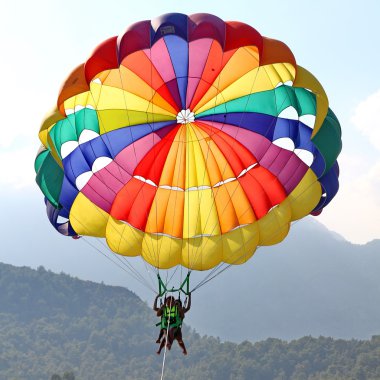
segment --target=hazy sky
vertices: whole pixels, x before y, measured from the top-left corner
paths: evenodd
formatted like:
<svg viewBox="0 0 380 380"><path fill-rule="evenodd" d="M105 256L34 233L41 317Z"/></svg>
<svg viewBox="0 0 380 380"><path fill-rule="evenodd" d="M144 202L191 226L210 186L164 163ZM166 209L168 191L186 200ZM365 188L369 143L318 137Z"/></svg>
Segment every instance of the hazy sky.
<svg viewBox="0 0 380 380"><path fill-rule="evenodd" d="M162 0L52 1L2 1L0 6L1 78L0 104L1 120L0 155L0 211L10 210L21 218L25 217L25 196L39 191L34 182L33 161L39 145L37 134L44 115L55 103L59 87L70 71L90 54L94 47L108 37L119 34L130 24L143 19L150 19L161 14L175 11L189 14L201 12L213 13L225 20L239 20L252 25L263 35L284 41L292 50L298 63L313 73L323 85L329 97L330 105L341 122L344 148L339 160L341 168L341 188L336 198L318 219L329 228L339 233L352 242L363 243L380 236L380 78L378 74L380 58L379 40L380 36L380 1L282 1ZM42 195L27 198L39 203L43 213ZM8 229L18 228L10 222L1 233L6 238ZM26 215L33 223L33 214ZM51 228L47 233L55 234Z"/></svg>

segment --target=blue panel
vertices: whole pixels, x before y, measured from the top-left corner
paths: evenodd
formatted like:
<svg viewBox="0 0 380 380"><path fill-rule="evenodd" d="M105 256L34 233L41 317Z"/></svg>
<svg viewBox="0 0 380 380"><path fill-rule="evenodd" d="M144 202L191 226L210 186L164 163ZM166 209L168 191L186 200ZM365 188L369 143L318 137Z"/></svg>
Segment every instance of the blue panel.
<svg viewBox="0 0 380 380"><path fill-rule="evenodd" d="M102 157L111 157L111 153L108 148L106 144L108 138L106 133L98 137L87 142L79 145L79 149L82 151L83 155L87 162L90 167L92 167L93 163L97 158Z"/></svg>
<svg viewBox="0 0 380 380"><path fill-rule="evenodd" d="M229 124L258 133L272 141L276 122L276 117L264 114L256 113L227 113L225 114L220 114L210 115L202 117L196 118L198 120L212 121L224 124Z"/></svg>
<svg viewBox="0 0 380 380"><path fill-rule="evenodd" d="M78 176L83 173L87 171L91 171L91 167L86 160L80 148L76 148L72 153L63 160L64 173L68 180L75 186L75 181Z"/></svg>
<svg viewBox="0 0 380 380"><path fill-rule="evenodd" d="M319 179L325 170L326 164L324 158L317 148L314 148L313 155L314 153L314 160L310 168L311 168L317 177Z"/></svg>
<svg viewBox="0 0 380 380"><path fill-rule="evenodd" d="M76 187L72 185L68 179L64 175L61 192L59 200L60 206L61 204L63 208L66 212L66 215L62 213L62 216L68 217L71 207L75 199L79 192L76 188Z"/></svg>
<svg viewBox="0 0 380 380"><path fill-rule="evenodd" d="M152 45L161 38L165 36L173 34L178 36L184 39L184 40L188 40L188 16L184 14L176 13L169 13L161 16L151 21L151 24L154 31L151 35L151 45Z"/></svg>
<svg viewBox="0 0 380 380"><path fill-rule="evenodd" d="M107 133L107 137L103 139L109 150L112 152L113 158L122 150L129 145L152 132L159 130L165 127L173 124L173 121L166 121L162 122L147 124L135 125L135 126L118 129Z"/></svg>
<svg viewBox="0 0 380 380"><path fill-rule="evenodd" d="M177 83L181 99L181 104L183 110L186 105L186 97L188 78L188 66L189 62L188 42L174 35L169 35L164 38L167 47L177 79Z"/></svg>
<svg viewBox="0 0 380 380"><path fill-rule="evenodd" d="M292 120L280 118L277 118L273 137L272 141L277 140L277 139L286 137L292 139L296 146L297 141L299 128L298 127L298 120Z"/></svg>
<svg viewBox="0 0 380 380"><path fill-rule="evenodd" d="M338 163L336 161L328 172L320 178L320 182L322 186L326 196L321 198L319 203L313 211L318 211L327 206L331 201L337 193L339 188L339 183L338 179L339 171Z"/></svg>

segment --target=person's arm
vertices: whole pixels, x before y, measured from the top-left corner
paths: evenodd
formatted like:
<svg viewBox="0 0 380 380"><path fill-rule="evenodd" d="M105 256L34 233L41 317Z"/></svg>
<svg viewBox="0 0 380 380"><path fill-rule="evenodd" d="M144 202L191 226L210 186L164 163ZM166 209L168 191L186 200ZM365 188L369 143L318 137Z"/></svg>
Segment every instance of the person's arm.
<svg viewBox="0 0 380 380"><path fill-rule="evenodd" d="M159 308L157 307L158 297L159 299L159 294L158 294L155 299L154 301L153 310L157 312L159 311Z"/></svg>
<svg viewBox="0 0 380 380"><path fill-rule="evenodd" d="M188 302L186 308L184 309L184 313L188 312L190 310L191 306L191 291L188 296Z"/></svg>
<svg viewBox="0 0 380 380"><path fill-rule="evenodd" d="M179 317L182 319L184 319L184 315L185 313L184 309L178 301L176 301L176 303L178 310Z"/></svg>

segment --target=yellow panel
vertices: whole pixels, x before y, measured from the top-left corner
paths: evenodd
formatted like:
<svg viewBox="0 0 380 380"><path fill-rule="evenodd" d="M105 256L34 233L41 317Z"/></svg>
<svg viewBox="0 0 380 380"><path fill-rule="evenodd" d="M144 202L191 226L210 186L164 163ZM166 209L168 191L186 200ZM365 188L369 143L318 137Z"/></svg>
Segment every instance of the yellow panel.
<svg viewBox="0 0 380 380"><path fill-rule="evenodd" d="M144 234L142 245L142 255L144 259L150 264L157 268L163 269L167 269L174 266L180 264L181 258L182 239L178 239L172 238L162 235Z"/></svg>
<svg viewBox="0 0 380 380"><path fill-rule="evenodd" d="M85 107L88 105L92 106L94 109L96 105L95 99L94 101L92 94L88 91L87 91L80 94L74 96L68 99L64 102L64 109L67 110L71 109L72 111L77 105Z"/></svg>
<svg viewBox="0 0 380 380"><path fill-rule="evenodd" d="M196 124L192 124L194 135L195 133L195 138L199 141L199 145L201 149L203 157L205 158L205 164L209 181L212 186L219 182L221 182L223 179L219 166L227 163L225 157L221 153L218 147L208 134L200 128ZM219 158L219 162L215 159L213 152L216 151Z"/></svg>
<svg viewBox="0 0 380 380"><path fill-rule="evenodd" d="M124 91L120 89L103 85L100 95L99 100L97 104L96 109L100 110L109 109L125 109L152 113L159 114L176 117L176 114L168 111L136 95L129 92Z"/></svg>
<svg viewBox="0 0 380 380"><path fill-rule="evenodd" d="M295 189L291 193L288 198L290 202L290 206L292 211L292 220L300 219L306 216L316 207L319 202L321 198L322 193L322 189L317 177L311 169L308 169L305 175Z"/></svg>
<svg viewBox="0 0 380 380"><path fill-rule="evenodd" d="M60 120L64 119L66 117L65 116L61 114L57 108L56 106L55 108L48 113L45 117L43 122L40 128L39 134L39 138L42 144L47 148L48 146L48 133L53 126Z"/></svg>
<svg viewBox="0 0 380 380"><path fill-rule="evenodd" d="M194 153L194 160L196 176L195 177L196 179L194 184L189 183L189 187L194 186L211 186L205 161L201 147L197 136L193 130L198 128L194 124L189 124L187 128L188 128L188 135L190 139L188 145L192 145L192 149L190 148L189 154ZM190 167L189 170L195 170Z"/></svg>
<svg viewBox="0 0 380 380"><path fill-rule="evenodd" d="M112 251L122 255L129 256L139 256L141 253L141 249L142 241L144 233L133 227L128 224L121 222L117 220L110 216L106 228L106 235L107 243Z"/></svg>
<svg viewBox="0 0 380 380"><path fill-rule="evenodd" d="M199 237L195 238L185 239L183 243L182 254L182 265L188 268L195 270L206 270L210 269L214 267L220 263L222 259L222 241L220 236L215 236L211 237Z"/></svg>
<svg viewBox="0 0 380 380"><path fill-rule="evenodd" d="M223 256L222 260L226 263L236 265L241 264L247 261L254 253L257 247L259 240L259 231L257 222L252 224L238 228L223 235L222 239L223 241Z"/></svg>
<svg viewBox="0 0 380 380"><path fill-rule="evenodd" d="M87 198L81 193L78 193L78 194L71 207L70 212L69 218L72 225L75 231L80 235L86 235L98 237L105 237L106 233L106 226L110 215L98 207Z"/></svg>
<svg viewBox="0 0 380 380"><path fill-rule="evenodd" d="M246 74L240 77L230 85L224 89L219 89L222 91L215 96L215 88L211 87L194 109L195 115L226 102L249 94L274 89L279 82L294 81L295 70L291 64L275 63L277 64L261 66L252 70Z"/></svg>
<svg viewBox="0 0 380 380"><path fill-rule="evenodd" d="M294 83L294 87L300 87L308 89L312 91L316 95L317 109L316 119L314 128L312 134L312 138L316 135L321 127L323 122L326 117L328 110L329 105L327 96L321 84L311 73L301 66L297 66L296 77Z"/></svg>
<svg viewBox="0 0 380 380"><path fill-rule="evenodd" d="M219 220L218 215L213 197L212 189L206 189L204 190L186 191L185 194L184 219L183 235L185 238L205 234L215 235L220 234Z"/></svg>
<svg viewBox="0 0 380 380"><path fill-rule="evenodd" d="M280 204L274 208L265 216L256 222L258 224L259 232L260 236L259 245L273 245L278 243L282 241L287 235L289 231L291 218L292 218L291 211L290 203L287 197L281 204Z"/></svg>
<svg viewBox="0 0 380 380"><path fill-rule="evenodd" d="M107 132L128 126L133 125L155 122L160 121L166 121L173 120L174 123L175 118L171 116L155 114L152 114L140 111L133 111L123 109L119 110L103 110L97 111L99 119L100 132L103 133Z"/></svg>

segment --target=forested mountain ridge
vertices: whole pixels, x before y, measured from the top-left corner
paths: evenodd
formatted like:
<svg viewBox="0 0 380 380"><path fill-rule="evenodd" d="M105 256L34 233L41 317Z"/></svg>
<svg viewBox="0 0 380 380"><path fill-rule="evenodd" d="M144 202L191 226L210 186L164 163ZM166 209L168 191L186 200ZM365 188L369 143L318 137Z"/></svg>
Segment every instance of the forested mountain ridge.
<svg viewBox="0 0 380 380"><path fill-rule="evenodd" d="M0 380L30 380L51 379L52 374L70 371L80 380L122 380L147 380L159 378L162 361L154 352L156 348L155 341L157 332L154 314L136 295L126 289L79 280L63 274L55 274L42 268L35 270L0 264ZM222 342L217 338L202 336L185 327L184 338L189 350L189 357L183 357L178 347L174 347L167 357L165 379L207 380L264 380L283 379L306 380L328 379L341 380L380 379L380 336L375 336L369 341L349 340L351 341L307 337L289 342L271 339L253 344L246 341L240 344Z"/></svg>

